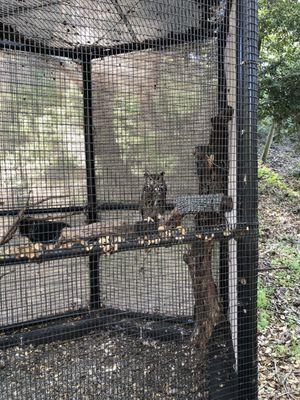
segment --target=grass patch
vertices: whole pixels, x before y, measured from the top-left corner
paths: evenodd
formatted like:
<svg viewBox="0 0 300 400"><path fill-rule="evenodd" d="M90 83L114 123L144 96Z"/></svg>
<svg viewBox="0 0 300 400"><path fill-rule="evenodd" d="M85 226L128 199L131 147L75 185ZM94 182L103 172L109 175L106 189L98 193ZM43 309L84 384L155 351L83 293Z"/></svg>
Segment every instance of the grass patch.
<svg viewBox="0 0 300 400"><path fill-rule="evenodd" d="M275 276L275 284L282 286L289 287L294 287L300 280L300 256L299 249L295 246L294 246L280 242L277 247L275 253L274 257L271 261L271 264L275 267L286 267L288 270L280 270L276 271Z"/></svg>
<svg viewBox="0 0 300 400"><path fill-rule="evenodd" d="M300 348L299 339L294 335L292 339L291 346L291 356L297 360L299 361L300 359Z"/></svg>
<svg viewBox="0 0 300 400"><path fill-rule="evenodd" d="M285 356L287 352L286 345L280 344L279 345L275 345L274 348L277 355L281 357L285 357Z"/></svg>
<svg viewBox="0 0 300 400"><path fill-rule="evenodd" d="M266 310L259 310L258 317L258 324L257 322L258 331L260 332L268 328L270 323L270 317L271 317L270 313Z"/></svg>
<svg viewBox="0 0 300 400"><path fill-rule="evenodd" d="M259 280L258 285L257 305L258 309L258 330L261 331L265 330L269 325L270 319L272 314L270 308L270 300L272 295L274 291L272 288L268 288L264 286L261 280Z"/></svg>
<svg viewBox="0 0 300 400"><path fill-rule="evenodd" d="M289 343L285 344L278 344L274 346L274 350L279 357L284 357L284 358L288 356L293 358L297 360L297 361L300 360L300 346L299 341L295 334L294 334L291 339Z"/></svg>
<svg viewBox="0 0 300 400"><path fill-rule="evenodd" d="M259 184L259 188L261 192L264 192L272 190L277 194L280 194L286 197L289 197L293 199L300 199L300 193L290 187L278 173L274 171L269 167L259 162L258 172Z"/></svg>

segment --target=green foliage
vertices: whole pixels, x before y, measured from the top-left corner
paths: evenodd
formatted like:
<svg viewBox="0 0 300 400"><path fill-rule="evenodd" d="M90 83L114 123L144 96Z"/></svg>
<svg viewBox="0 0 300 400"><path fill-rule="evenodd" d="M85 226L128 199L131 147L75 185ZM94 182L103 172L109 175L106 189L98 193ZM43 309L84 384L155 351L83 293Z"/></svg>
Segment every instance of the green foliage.
<svg viewBox="0 0 300 400"><path fill-rule="evenodd" d="M7 85L0 107L1 114L7 116L0 121L0 129L8 134L0 140L0 145L3 150L0 166L1 171L6 171L2 175L2 182L3 186L19 188L28 188L37 186L38 182L50 177L56 179L60 177L62 170L66 175L67 169L71 170L85 164L75 142L83 137L83 117L78 111L82 106L82 94L77 82L71 78L63 80L63 76L69 72L71 76L75 72L66 65L66 71L62 71L63 61L52 59L45 59L21 54L15 59L5 52L3 56L3 79Z"/></svg>
<svg viewBox="0 0 300 400"><path fill-rule="evenodd" d="M272 118L271 116L267 116L263 118L262 117L259 121L258 128L258 135L261 136L265 137L269 134L270 128L272 125Z"/></svg>
<svg viewBox="0 0 300 400"><path fill-rule="evenodd" d="M293 297L295 288L298 286L300 279L300 254L298 249L295 245L287 244L284 240L279 243L273 251L273 259L270 263L275 267L285 267L288 269L274 272L273 277L274 287L284 288L282 295L286 302L290 302ZM286 343L275 346L276 353L281 357L285 357L289 356L298 360L300 360L300 346L298 337L296 332L297 332L298 323L296 315L290 315L287 319L287 329L290 333L291 337Z"/></svg>
<svg viewBox="0 0 300 400"><path fill-rule="evenodd" d="M296 199L300 198L300 193L292 189L283 179L278 173L274 171L269 167L260 163L258 170L258 177L260 181L259 184L259 188L261 192L268 191L275 191L278 195L280 194L284 196Z"/></svg>
<svg viewBox="0 0 300 400"><path fill-rule="evenodd" d="M180 168L181 161L176 150L172 153L172 147L180 148L180 145L186 146L186 140L185 130L189 129L188 125L189 121L193 121L201 103L205 101L202 97L209 96L205 90L195 93L195 87L203 89L208 82L204 82L203 71L199 69L199 64L185 58L185 52L180 53L177 49L174 53L170 52L164 56L161 68L155 68L155 89L147 88L141 91L138 85L130 90L117 90L114 96L113 119L114 133L118 144L121 149L120 153L123 161L131 167L131 172L137 175L142 174L146 169L164 171L167 175ZM184 82L178 82L178 68L190 74L189 79ZM149 78L154 79L149 71ZM201 67L205 68L205 62ZM204 52L203 57L207 54Z"/></svg>
<svg viewBox="0 0 300 400"><path fill-rule="evenodd" d="M286 355L286 346L282 344L278 344L277 346L276 344L274 348L276 353L281 357Z"/></svg>
<svg viewBox="0 0 300 400"><path fill-rule="evenodd" d="M265 288L261 287L259 287L258 294L258 300L257 298L258 307L259 309L263 309L267 307L268 303L267 296L267 292Z"/></svg>
<svg viewBox="0 0 300 400"><path fill-rule="evenodd" d="M144 172L146 166L151 169L156 169L164 171L167 173L171 172L178 161L173 155L166 152L164 146L168 141L165 136L170 133L163 130L157 134L151 120L143 119L143 129L140 128L141 110L141 96L133 93L120 92L116 97L114 111L114 128L116 135L116 140L121 149L121 155L124 162L128 160L132 167L132 173L137 174ZM157 146L157 136L162 140L161 146ZM146 129L147 135L144 134Z"/></svg>
<svg viewBox="0 0 300 400"><path fill-rule="evenodd" d="M296 360L300 360L300 346L299 341L295 334L294 334L289 342L285 344L279 344L274 347L274 349L278 356L286 358L288 356L290 356L296 359Z"/></svg>
<svg viewBox="0 0 300 400"><path fill-rule="evenodd" d="M281 243L281 244L278 249L280 255L280 259L279 262L282 266L286 266L292 270L294 274L299 274L300 272L300 256L299 249L295 247L297 246L286 245Z"/></svg>
<svg viewBox="0 0 300 400"><path fill-rule="evenodd" d="M295 179L300 180L300 169L299 169L295 171L294 170L293 176Z"/></svg>
<svg viewBox="0 0 300 400"><path fill-rule="evenodd" d="M275 275L275 280L278 285L284 287L292 287L300 281L300 256L299 249L293 245L280 242L278 246L274 250L274 255L271 264L278 267L286 267L288 270L278 270Z"/></svg>
<svg viewBox="0 0 300 400"><path fill-rule="evenodd" d="M259 0L259 30L260 34L259 39L260 62L259 67L260 101L259 114L261 120L271 117L281 126L281 131L298 139L300 127L300 26L300 2L297 0Z"/></svg>
<svg viewBox="0 0 300 400"><path fill-rule="evenodd" d="M271 301L276 287L286 288L282 294L288 301L292 296L292 292L300 280L300 255L298 249L294 245L285 243L284 241L280 241L272 251L272 259L271 264L274 268L279 267L286 267L286 269L274 271L271 275L274 283L272 286L266 286L259 278L258 285L257 301L258 313L258 330L261 331L269 327L271 319L273 315ZM295 344L290 346L290 351L296 355L300 347ZM292 331L295 326L296 322L293 318L289 318L289 327Z"/></svg>
<svg viewBox="0 0 300 400"><path fill-rule="evenodd" d="M300 360L300 349L299 338L294 335L292 339L291 346L291 353L292 357L296 358L296 360Z"/></svg>
<svg viewBox="0 0 300 400"><path fill-rule="evenodd" d="M273 290L269 288L264 287L264 286L261 280L259 280L258 285L257 301L258 313L258 330L261 331L265 329L269 326L269 322L271 317L270 304L270 298L273 294Z"/></svg>
<svg viewBox="0 0 300 400"><path fill-rule="evenodd" d="M260 332L268 328L270 323L270 315L268 311L264 310L259 310L258 319L258 323L257 327L259 332Z"/></svg>

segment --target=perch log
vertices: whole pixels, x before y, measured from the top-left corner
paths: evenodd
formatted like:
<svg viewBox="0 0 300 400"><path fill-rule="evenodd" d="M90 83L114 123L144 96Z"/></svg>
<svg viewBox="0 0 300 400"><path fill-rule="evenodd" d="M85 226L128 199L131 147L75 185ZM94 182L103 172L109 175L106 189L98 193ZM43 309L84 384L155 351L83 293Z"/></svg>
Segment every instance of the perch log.
<svg viewBox="0 0 300 400"><path fill-rule="evenodd" d="M150 236L156 233L157 235L158 224L154 222L150 221L138 221L132 224L123 224L111 226L107 226L107 223L103 222L99 222L86 225L82 226L72 227L66 228L62 230L59 240L59 243L66 242L75 242L79 240L96 240L104 236L120 236L128 238L137 238L141 236Z"/></svg>
<svg viewBox="0 0 300 400"><path fill-rule="evenodd" d="M171 226L172 227L180 226L182 220L186 215L191 214L205 214L210 216L213 214L221 216L222 213L232 210L233 203L232 199L222 194L205 194L201 195L193 195L180 197L175 200L175 206L174 208L165 219L165 226L167 227ZM212 222L215 220L213 218Z"/></svg>

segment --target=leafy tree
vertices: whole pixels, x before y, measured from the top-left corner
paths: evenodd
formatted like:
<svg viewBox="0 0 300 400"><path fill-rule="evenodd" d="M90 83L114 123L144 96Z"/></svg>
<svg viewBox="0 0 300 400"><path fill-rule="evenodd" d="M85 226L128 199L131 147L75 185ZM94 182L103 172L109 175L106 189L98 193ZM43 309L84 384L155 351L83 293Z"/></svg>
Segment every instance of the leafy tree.
<svg viewBox="0 0 300 400"><path fill-rule="evenodd" d="M300 5L299 0L259 0L259 51L260 63L259 67L260 99L259 116L261 121L267 118L271 119L271 127L263 156L264 162L275 134L287 134L299 141L300 119Z"/></svg>
<svg viewBox="0 0 300 400"><path fill-rule="evenodd" d="M62 180L78 166L84 166L83 154L77 150L75 137L78 141L83 137L83 116L79 113L82 109L82 98L81 89L76 83L76 71L60 60L30 56L23 54L14 55L7 52L1 55L0 61L2 73L3 99L0 105L0 110L3 116L0 122L0 130L5 133L0 138L0 148L2 152L0 168L2 187L7 188L23 189L27 192L29 188L38 187L44 183L46 178L53 179L57 185L57 176Z"/></svg>

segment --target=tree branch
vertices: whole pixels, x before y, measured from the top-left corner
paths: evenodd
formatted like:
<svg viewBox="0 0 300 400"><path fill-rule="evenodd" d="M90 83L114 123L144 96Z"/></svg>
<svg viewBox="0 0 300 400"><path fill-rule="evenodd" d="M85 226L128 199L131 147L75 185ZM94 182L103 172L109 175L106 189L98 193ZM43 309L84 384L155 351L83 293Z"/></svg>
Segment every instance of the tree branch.
<svg viewBox="0 0 300 400"><path fill-rule="evenodd" d="M112 0L112 3L114 6L121 19L124 23L128 30L134 42L137 42L138 40L136 35L128 18L127 17L126 13L124 13L120 5L119 4L118 0Z"/></svg>
<svg viewBox="0 0 300 400"><path fill-rule="evenodd" d="M14 235L17 230L20 223L24 216L27 212L29 208L33 208L52 199L57 198L62 198L69 197L68 195L50 196L47 197L30 204L30 199L32 191L30 191L28 196L26 202L25 206L21 209L15 221L8 229L6 233L5 233L0 241L0 245L4 245L10 241Z"/></svg>
<svg viewBox="0 0 300 400"><path fill-rule="evenodd" d="M3 236L0 242L0 245L3 245L9 242L10 241L17 230L18 226L27 210L29 207L31 192L30 190L26 203L26 204L20 211L17 217L17 218L13 224L7 231Z"/></svg>

